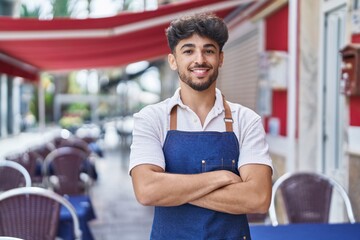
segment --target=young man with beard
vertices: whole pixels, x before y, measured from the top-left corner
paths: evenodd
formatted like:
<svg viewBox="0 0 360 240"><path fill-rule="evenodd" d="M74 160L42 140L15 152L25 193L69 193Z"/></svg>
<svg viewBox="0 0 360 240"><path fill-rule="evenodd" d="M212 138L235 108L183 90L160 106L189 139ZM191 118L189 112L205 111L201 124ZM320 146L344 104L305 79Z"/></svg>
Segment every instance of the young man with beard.
<svg viewBox="0 0 360 240"><path fill-rule="evenodd" d="M169 46L171 50L168 59L171 69L178 72L180 87L171 98L157 104L147 106L134 116L133 142L131 148L129 171L132 177L135 194L141 204L155 207L151 239L207 239L251 239L246 213L266 213L271 202L272 172L272 164L269 154L261 119L255 112L241 105L227 102L216 85L219 68L223 65L224 55L222 49L228 38L228 30L223 20L212 14L198 14L182 17L172 22L166 32Z"/></svg>

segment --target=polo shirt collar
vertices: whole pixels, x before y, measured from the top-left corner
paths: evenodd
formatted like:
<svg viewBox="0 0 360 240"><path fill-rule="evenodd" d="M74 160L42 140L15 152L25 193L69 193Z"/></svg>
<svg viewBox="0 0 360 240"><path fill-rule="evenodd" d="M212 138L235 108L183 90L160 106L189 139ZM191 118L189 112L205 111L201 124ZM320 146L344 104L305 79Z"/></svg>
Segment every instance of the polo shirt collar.
<svg viewBox="0 0 360 240"><path fill-rule="evenodd" d="M169 115L171 110L175 105L179 105L182 108L186 108L187 106L181 101L180 92L180 88L178 88L170 99L167 106L167 112ZM224 111L222 94L220 90L216 88L216 96L215 103L213 109L215 110L216 114L219 114L223 112Z"/></svg>

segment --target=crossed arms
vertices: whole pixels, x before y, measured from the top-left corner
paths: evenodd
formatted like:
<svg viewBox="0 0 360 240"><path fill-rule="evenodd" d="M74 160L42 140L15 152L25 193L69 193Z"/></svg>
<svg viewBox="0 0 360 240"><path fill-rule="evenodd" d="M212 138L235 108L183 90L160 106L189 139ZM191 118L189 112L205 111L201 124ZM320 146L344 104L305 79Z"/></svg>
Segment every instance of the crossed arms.
<svg viewBox="0 0 360 240"><path fill-rule="evenodd" d="M271 191L272 183L271 179L272 171L269 166L260 164L249 164L242 166L239 170L241 177L229 171L223 170L209 172L197 174L177 174L167 173L161 168L157 166L149 164L143 164L135 167L131 170L131 174L135 193L137 200L142 204L148 206L177 206L187 203L213 210L223 212L234 214L253 213L267 213L271 199Z"/></svg>

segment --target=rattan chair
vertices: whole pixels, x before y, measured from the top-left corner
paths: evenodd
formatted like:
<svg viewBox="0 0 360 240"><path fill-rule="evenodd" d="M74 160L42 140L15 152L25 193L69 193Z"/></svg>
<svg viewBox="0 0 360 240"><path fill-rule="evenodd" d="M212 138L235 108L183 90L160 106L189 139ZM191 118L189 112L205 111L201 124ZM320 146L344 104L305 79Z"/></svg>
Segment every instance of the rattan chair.
<svg viewBox="0 0 360 240"><path fill-rule="evenodd" d="M32 184L35 184L40 185L42 182L42 177L41 172L43 160L43 157L38 153L34 151L30 150L27 151L19 154L18 154L7 156L6 159L9 160L14 161L22 165L27 171L30 175L32 182Z"/></svg>
<svg viewBox="0 0 360 240"><path fill-rule="evenodd" d="M26 169L20 164L16 162L13 161L0 159L0 192L9 190L13 188L23 187L26 186L26 187L30 187L32 183L30 175Z"/></svg>
<svg viewBox="0 0 360 240"><path fill-rule="evenodd" d="M276 201L277 192L280 191L286 215L289 223L328 223L329 219L332 195L335 188L342 198L344 202L348 217L350 223L355 223L355 220L350 200L346 192L342 186L334 180L322 174L314 173L298 172L300 173L288 173L282 176L274 183L272 191L272 199L269 211L269 215L272 225L275 226L279 225L276 208Z"/></svg>
<svg viewBox="0 0 360 240"><path fill-rule="evenodd" d="M23 239L17 238L5 236L0 236L0 240L25 240Z"/></svg>
<svg viewBox="0 0 360 240"><path fill-rule="evenodd" d="M23 187L9 190L0 194L0 235L9 236L26 239L27 240L55 240L57 233L57 228L60 220L59 215L61 206L66 207L70 213L73 221L74 239L79 240L81 239L81 232L78 218L75 209L68 200L50 190L37 187Z"/></svg>
<svg viewBox="0 0 360 240"><path fill-rule="evenodd" d="M34 147L29 149L30 152L34 152L40 155L41 156L43 161L50 152L55 149L55 147L53 143L51 142L47 142L49 143L43 144L44 145Z"/></svg>
<svg viewBox="0 0 360 240"><path fill-rule="evenodd" d="M87 194L89 190L92 181L90 177L84 171L84 167L86 164L87 154L83 152L83 151L73 147L62 147L52 151L46 158L44 162L43 169L43 174L45 178L46 184L50 187L56 192L62 195L76 195Z"/></svg>
<svg viewBox="0 0 360 240"><path fill-rule="evenodd" d="M76 148L83 151L86 155L86 166L84 170L83 168L83 172L87 173L93 180L97 180L97 173L95 165L95 160L98 156L93 152L92 151L88 143L80 138L76 137L64 138L59 137L55 139L54 140L54 146L57 148L67 147L71 147Z"/></svg>
<svg viewBox="0 0 360 240"><path fill-rule="evenodd" d="M87 142L81 139L76 137L64 138L59 137L55 139L54 140L54 144L55 148L68 147L74 147L83 151L87 154L87 157L89 157L91 153L91 149L89 147Z"/></svg>

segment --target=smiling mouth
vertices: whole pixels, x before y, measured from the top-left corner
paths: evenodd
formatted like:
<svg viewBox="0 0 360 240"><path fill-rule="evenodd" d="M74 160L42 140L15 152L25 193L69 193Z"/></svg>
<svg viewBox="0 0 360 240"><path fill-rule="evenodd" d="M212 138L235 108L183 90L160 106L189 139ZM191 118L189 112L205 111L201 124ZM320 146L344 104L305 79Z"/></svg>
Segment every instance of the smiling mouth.
<svg viewBox="0 0 360 240"><path fill-rule="evenodd" d="M210 69L208 68L194 68L189 70L197 77L203 77L207 76L208 73Z"/></svg>
<svg viewBox="0 0 360 240"><path fill-rule="evenodd" d="M207 76L207 74L209 71L209 69L192 69L191 71L195 76L199 78Z"/></svg>

